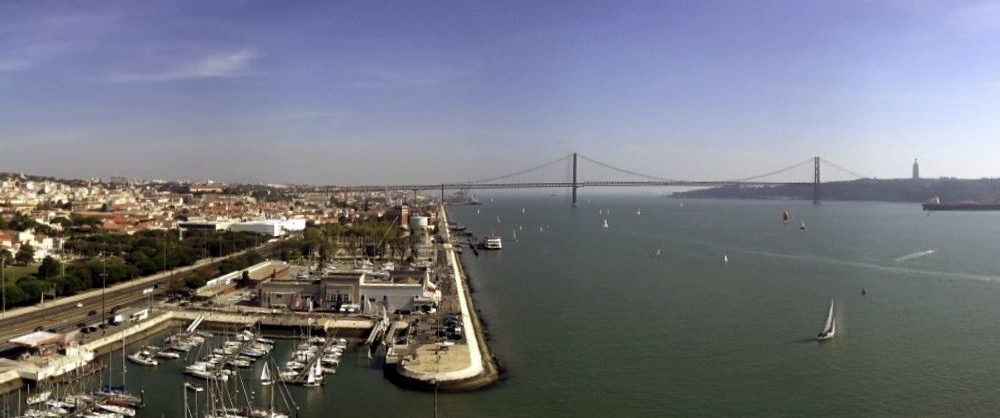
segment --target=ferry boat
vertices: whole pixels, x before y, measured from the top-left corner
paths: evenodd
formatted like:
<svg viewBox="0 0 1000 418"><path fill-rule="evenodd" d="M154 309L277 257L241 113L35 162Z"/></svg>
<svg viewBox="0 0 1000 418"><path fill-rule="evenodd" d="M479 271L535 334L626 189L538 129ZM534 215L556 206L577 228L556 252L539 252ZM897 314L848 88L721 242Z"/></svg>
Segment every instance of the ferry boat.
<svg viewBox="0 0 1000 418"><path fill-rule="evenodd" d="M482 248L488 250L498 250L502 249L502 241L499 235L494 234L492 235L486 236L483 240L482 244Z"/></svg>

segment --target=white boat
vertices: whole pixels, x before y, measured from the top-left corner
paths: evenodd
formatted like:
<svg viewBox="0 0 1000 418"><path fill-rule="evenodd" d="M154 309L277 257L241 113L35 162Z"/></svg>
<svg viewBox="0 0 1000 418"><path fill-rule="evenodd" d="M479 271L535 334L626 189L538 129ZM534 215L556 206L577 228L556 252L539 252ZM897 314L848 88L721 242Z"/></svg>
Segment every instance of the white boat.
<svg viewBox="0 0 1000 418"><path fill-rule="evenodd" d="M272 384L273 382L269 371L269 367L265 364L260 378L261 379L261 383L263 386L267 386Z"/></svg>
<svg viewBox="0 0 1000 418"><path fill-rule="evenodd" d="M491 235L484 238L483 244L483 248L489 250L498 250L502 249L502 241L500 235Z"/></svg>
<svg viewBox="0 0 1000 418"><path fill-rule="evenodd" d="M607 220L608 219L604 219L603 223L602 228L606 228L605 229L609 228L609 226Z"/></svg>
<svg viewBox="0 0 1000 418"><path fill-rule="evenodd" d="M152 358L152 354L150 352L143 350L144 351L139 351L128 356L127 357L129 360L137 364L148 366L154 366L158 365L158 362Z"/></svg>
<svg viewBox="0 0 1000 418"><path fill-rule="evenodd" d="M807 228L805 223L802 219L800 229L802 230L806 230Z"/></svg>
<svg viewBox="0 0 1000 418"><path fill-rule="evenodd" d="M46 391L39 392L27 398L26 403L28 405L33 405L45 402L50 399L51 395L52 395L51 391L46 390Z"/></svg>
<svg viewBox="0 0 1000 418"><path fill-rule="evenodd" d="M477 208L476 213L478 216L480 213L480 209Z"/></svg>
<svg viewBox="0 0 1000 418"><path fill-rule="evenodd" d="M834 300L831 299L831 302L827 319L823 329L817 336L817 340L822 341L827 340L835 336L836 332L836 323L834 315Z"/></svg>
<svg viewBox="0 0 1000 418"><path fill-rule="evenodd" d="M172 351L163 350L156 353L155 357L161 358L164 359L178 359L180 358L180 354L176 352Z"/></svg>
<svg viewBox="0 0 1000 418"><path fill-rule="evenodd" d="M523 214L527 211L526 210L523 206L522 209L521 213Z"/></svg>
<svg viewBox="0 0 1000 418"><path fill-rule="evenodd" d="M656 256L660 256L661 254L661 249L657 249L656 254Z"/></svg>
<svg viewBox="0 0 1000 418"><path fill-rule="evenodd" d="M636 215L641 215L641 208L639 208L638 210L637 208Z"/></svg>
<svg viewBox="0 0 1000 418"><path fill-rule="evenodd" d="M724 255L723 260L724 264L728 264L729 261L728 256L728 255L724 253Z"/></svg>
<svg viewBox="0 0 1000 418"><path fill-rule="evenodd" d="M499 216L496 217L497 223L501 223L501 220Z"/></svg>
<svg viewBox="0 0 1000 418"><path fill-rule="evenodd" d="M513 230L513 239L516 243L517 239L517 230L515 230L517 229Z"/></svg>
<svg viewBox="0 0 1000 418"><path fill-rule="evenodd" d="M321 386L314 369L311 367L307 375L306 381L303 386L312 387L316 387Z"/></svg>
<svg viewBox="0 0 1000 418"><path fill-rule="evenodd" d="M110 412L126 416L131 417L135 416L136 412L134 409L122 406L106 404L97 404L96 406L100 409Z"/></svg>

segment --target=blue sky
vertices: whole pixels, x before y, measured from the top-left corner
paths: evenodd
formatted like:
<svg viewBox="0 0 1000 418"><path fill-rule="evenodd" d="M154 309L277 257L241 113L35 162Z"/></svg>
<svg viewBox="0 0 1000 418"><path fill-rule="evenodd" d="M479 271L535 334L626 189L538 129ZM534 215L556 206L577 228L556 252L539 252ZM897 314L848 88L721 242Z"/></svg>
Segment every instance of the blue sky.
<svg viewBox="0 0 1000 418"><path fill-rule="evenodd" d="M920 1L766 1L322 2L225 1L217 2L54 2L13 0L0 3L0 170L75 177L122 175L153 178L345 184L466 179L513 171L576 151L616 165L671 178L729 178L762 173L817 155L857 171L880 177L907 176L912 157L920 157L925 176L1000 177L995 161L1000 152L1000 3Z"/></svg>

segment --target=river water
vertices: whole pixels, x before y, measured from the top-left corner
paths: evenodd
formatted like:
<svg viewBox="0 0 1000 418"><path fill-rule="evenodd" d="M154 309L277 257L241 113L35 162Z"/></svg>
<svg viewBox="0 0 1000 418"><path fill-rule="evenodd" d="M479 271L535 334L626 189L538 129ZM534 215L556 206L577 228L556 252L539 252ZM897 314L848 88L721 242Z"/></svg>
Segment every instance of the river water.
<svg viewBox="0 0 1000 418"><path fill-rule="evenodd" d="M501 195L481 206L450 207L449 216L479 235L496 231L504 237L503 251L464 255L476 303L488 325L492 348L507 370L507 379L492 389L469 394L439 394L438 415L451 417L737 415L988 415L1000 409L1000 334L994 332L1000 324L1000 213L925 213L915 204L763 201L680 200L651 196L590 195L574 210L563 197ZM381 377L380 367L355 350L323 388L290 388L303 416L433 416L434 395L399 389ZM153 395L141 417L181 416L180 362L167 363L151 370L130 365L128 377ZM832 341L815 342L832 298L837 302L838 334ZM275 354L281 362L291 343L283 341ZM788 208L793 221L783 226L779 214ZM260 402L268 397L266 390L251 387ZM256 368L245 372L249 383L260 370ZM798 229L804 219L809 229Z"/></svg>

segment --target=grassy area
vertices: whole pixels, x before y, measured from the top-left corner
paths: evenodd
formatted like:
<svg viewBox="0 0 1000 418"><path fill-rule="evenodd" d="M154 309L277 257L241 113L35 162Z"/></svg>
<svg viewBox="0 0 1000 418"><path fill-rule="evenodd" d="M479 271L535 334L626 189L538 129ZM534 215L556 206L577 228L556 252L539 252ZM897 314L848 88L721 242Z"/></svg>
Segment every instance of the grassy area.
<svg viewBox="0 0 1000 418"><path fill-rule="evenodd" d="M38 265L30 265L26 266L14 265L7 265L4 271L5 275L5 278L8 283L13 283L18 279L25 276L36 273L38 270Z"/></svg>

